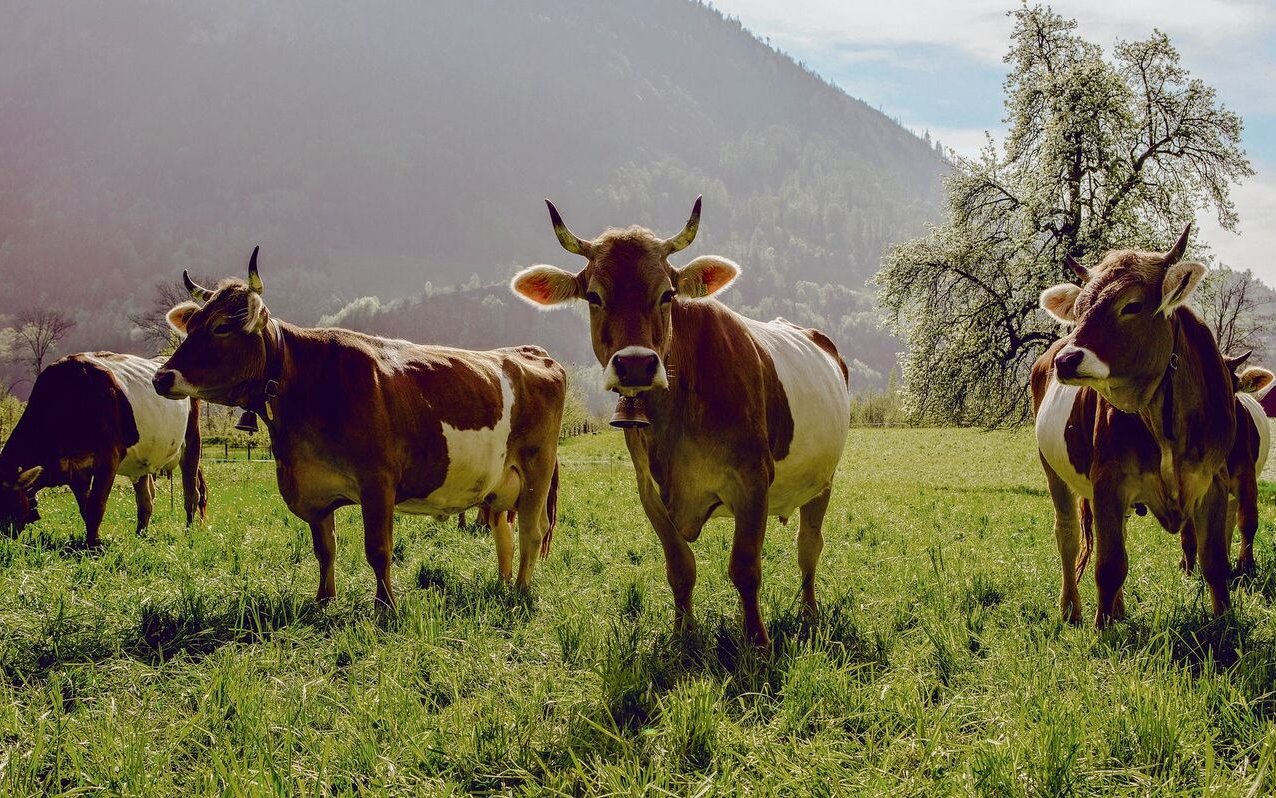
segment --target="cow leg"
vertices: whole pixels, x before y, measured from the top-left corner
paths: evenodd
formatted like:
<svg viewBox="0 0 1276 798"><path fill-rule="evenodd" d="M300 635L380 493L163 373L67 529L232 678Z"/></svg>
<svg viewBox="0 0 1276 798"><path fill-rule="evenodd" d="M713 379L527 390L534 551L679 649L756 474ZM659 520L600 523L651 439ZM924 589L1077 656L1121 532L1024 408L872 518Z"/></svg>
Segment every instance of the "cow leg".
<svg viewBox="0 0 1276 798"><path fill-rule="evenodd" d="M1095 498L1092 504L1095 526L1095 574L1098 596L1098 606L1095 618L1096 627L1102 628L1113 620L1120 620L1125 614L1123 595L1123 585L1128 573L1128 557L1124 540L1125 506L1118 493L1111 487L1105 488L1101 479L1095 487Z"/></svg>
<svg viewBox="0 0 1276 798"><path fill-rule="evenodd" d="M1078 515L1078 499L1067 485L1041 457L1054 509L1054 533L1061 563L1062 579L1058 605L1065 620L1072 624L1081 623L1082 609L1078 583L1078 560L1081 530Z"/></svg>
<svg viewBox="0 0 1276 798"><path fill-rule="evenodd" d="M1180 531L1180 540L1182 552L1180 567L1185 574L1190 574L1195 570L1197 553L1197 533L1194 522L1190 519L1184 523Z"/></svg>
<svg viewBox="0 0 1276 798"><path fill-rule="evenodd" d="M519 551L520 561L516 585L522 588L529 589L536 564L541 554L542 546L549 529L548 502L551 483L557 463L555 447L547 452L541 449L540 454L526 463L522 479L523 483L515 509L519 535ZM492 510L488 513L494 530L501 524L508 526L510 522L507 512Z"/></svg>
<svg viewBox="0 0 1276 798"><path fill-rule="evenodd" d="M137 507L137 526L135 532L140 534L148 526L153 515L155 492L155 483L154 476L147 474L138 479L134 484L135 496Z"/></svg>
<svg viewBox="0 0 1276 798"><path fill-rule="evenodd" d="M818 614L815 592L815 583L816 571L824 543L822 532L822 525L830 498L831 487L826 487L821 494L800 508L800 520L797 544L799 565L801 576L802 598L808 613L813 617Z"/></svg>
<svg viewBox="0 0 1276 798"><path fill-rule="evenodd" d="M766 522L765 489L760 491L761 500L748 507L735 509L735 530L729 565L729 575L740 596L743 612L746 638L761 648L770 648L770 640L762 618L758 598L761 582L761 552L764 540Z"/></svg>
<svg viewBox="0 0 1276 798"><path fill-rule="evenodd" d="M674 621L675 632L681 634L687 632L695 626L692 596L696 581L696 564L694 555L687 541L674 526L656 488L640 475L638 480L639 496L645 512L662 545L666 566L666 576L672 592L675 606Z"/></svg>
<svg viewBox="0 0 1276 798"><path fill-rule="evenodd" d="M312 535L313 550L318 564L319 575L316 602L323 605L336 597L334 565L336 552L335 523L334 514L330 511L318 520L309 523Z"/></svg>
<svg viewBox="0 0 1276 798"><path fill-rule="evenodd" d="M198 458L196 457L193 462L184 454L180 466L183 496L183 502L186 518L185 525L190 527L203 502L202 501Z"/></svg>
<svg viewBox="0 0 1276 798"><path fill-rule="evenodd" d="M490 525L497 552L498 575L501 581L508 582L513 579L513 531L506 512L496 512ZM520 565L520 580L522 570Z"/></svg>
<svg viewBox="0 0 1276 798"><path fill-rule="evenodd" d="M95 468L92 474L91 481L78 506L86 528L86 547L95 548L101 546L99 532L114 481L116 464L113 460L108 464Z"/></svg>
<svg viewBox="0 0 1276 798"><path fill-rule="evenodd" d="M393 547L394 490L390 487L372 486L361 491L361 507L365 536L365 556L376 577L376 601L387 610L393 611L396 605L390 575Z"/></svg>
<svg viewBox="0 0 1276 798"><path fill-rule="evenodd" d="M1256 570L1253 553L1253 543L1258 526L1257 501L1257 477L1251 470L1241 478L1238 487L1238 498L1229 502L1229 516L1227 528L1229 533L1227 552L1230 557L1230 534L1233 527L1239 526L1241 540L1236 565L1237 572L1241 574L1251 574Z"/></svg>
<svg viewBox="0 0 1276 798"><path fill-rule="evenodd" d="M1196 512L1196 526L1198 534L1198 547L1201 572L1210 590L1214 615L1222 615L1230 606L1229 584L1230 566L1228 553L1225 548L1228 490L1223 477L1216 477Z"/></svg>

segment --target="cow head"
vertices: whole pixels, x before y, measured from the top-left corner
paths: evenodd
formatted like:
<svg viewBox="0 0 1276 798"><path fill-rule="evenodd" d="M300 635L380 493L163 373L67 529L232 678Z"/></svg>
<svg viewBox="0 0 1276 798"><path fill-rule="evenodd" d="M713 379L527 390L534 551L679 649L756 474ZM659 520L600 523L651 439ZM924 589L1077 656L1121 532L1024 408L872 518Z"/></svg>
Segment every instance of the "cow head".
<svg viewBox="0 0 1276 798"><path fill-rule="evenodd" d="M250 259L248 282L235 279L223 281L215 291L197 285L185 271L182 278L195 301L183 302L170 310L167 316L169 323L184 339L152 379L157 393L168 398L194 397L229 405L238 405L246 401L252 387L266 377L266 345L264 337L270 314L261 297L263 286L257 270L258 249L255 248Z"/></svg>
<svg viewBox="0 0 1276 798"><path fill-rule="evenodd" d="M13 534L19 532L28 524L40 520L35 497L37 481L43 471L41 466L24 469L18 467L0 466L0 530Z"/></svg>
<svg viewBox="0 0 1276 798"><path fill-rule="evenodd" d="M739 273L739 267L729 259L702 255L679 269L670 264L667 257L691 245L698 229L702 201L698 197L683 232L664 240L645 228L610 229L591 241L578 238L564 224L554 205L546 200L555 233L566 251L585 257L588 264L576 274L551 266L534 266L517 274L511 284L513 292L532 304L543 309L577 299L588 301L593 349L605 372L605 387L632 396L651 389L669 387L665 363L673 334L672 317L674 303L710 296L729 285Z"/></svg>
<svg viewBox="0 0 1276 798"><path fill-rule="evenodd" d="M1039 305L1058 321L1075 326L1066 344L1057 354L1054 361L1055 376L1064 384L1091 386L1123 412L1137 412L1149 403L1170 364L1174 345L1171 319L1174 311L1187 301L1206 271L1200 263L1181 262L1188 239L1190 224L1168 252L1158 253L1129 250L1109 251L1097 266L1087 270L1069 256L1068 262L1083 284L1063 283L1042 292Z"/></svg>

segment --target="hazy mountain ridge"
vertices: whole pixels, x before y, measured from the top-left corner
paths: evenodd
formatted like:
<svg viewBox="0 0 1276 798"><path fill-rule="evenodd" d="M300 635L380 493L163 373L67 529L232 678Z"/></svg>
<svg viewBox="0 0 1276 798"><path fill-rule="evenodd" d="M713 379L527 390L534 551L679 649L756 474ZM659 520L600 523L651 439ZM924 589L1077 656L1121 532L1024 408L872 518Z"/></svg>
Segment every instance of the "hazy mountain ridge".
<svg viewBox="0 0 1276 798"><path fill-rule="evenodd" d="M609 224L643 223L670 235L682 224L696 194L705 193L705 223L690 255L713 251L738 259L747 271L731 304L803 316L797 282L859 286L876 271L883 246L912 234L937 213L942 160L927 145L880 114L820 81L710 8L681 0L636 3L551 0L533 6L502 0L422 6L390 2L355 7L294 2L259 4L244 1L208 7L191 3L132 6L90 2L30 5L10 14L0 52L0 275L5 281L0 313L44 303L73 311L82 322L68 345L129 347L126 314L150 302L152 282L189 268L201 274L240 273L252 244L261 243L269 303L279 315L307 324L360 296L402 297L479 276L481 284L505 279L517 266L540 261L576 266L551 235L541 197L552 196L577 234L592 236ZM474 337L538 341L567 356L580 353L581 328L545 322L549 339L530 338L530 309L506 303L511 320L494 319L481 336L448 336L447 310L426 298L416 302L419 321L396 320L410 338L479 346ZM872 370L890 368L892 346L868 325L869 341L840 341L845 348L867 345ZM865 325L829 319L835 335Z"/></svg>

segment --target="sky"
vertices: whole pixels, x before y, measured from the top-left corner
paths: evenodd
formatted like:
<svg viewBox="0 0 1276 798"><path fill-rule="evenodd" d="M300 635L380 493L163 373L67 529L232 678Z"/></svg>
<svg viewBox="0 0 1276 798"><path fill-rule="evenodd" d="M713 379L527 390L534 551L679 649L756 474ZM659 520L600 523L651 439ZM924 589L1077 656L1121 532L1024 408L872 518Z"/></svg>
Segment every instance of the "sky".
<svg viewBox="0 0 1276 798"><path fill-rule="evenodd" d="M988 132L998 139L1005 133L1002 87L1007 67L1002 63L1012 25L1006 11L1018 6L1011 0L719 0L713 5L845 90L916 131L925 131L962 155L975 155ZM1276 0L1197 0L1189 3L1166 0L1054 0L1054 11L1078 21L1080 35L1109 49L1116 41L1142 39L1158 28L1170 36L1188 70L1216 89L1220 101L1245 119L1244 144L1257 174L1232 191L1240 218L1238 233L1227 232L1208 211L1198 218L1199 232L1222 264L1252 270L1270 285L1276 285L1276 244Z"/></svg>

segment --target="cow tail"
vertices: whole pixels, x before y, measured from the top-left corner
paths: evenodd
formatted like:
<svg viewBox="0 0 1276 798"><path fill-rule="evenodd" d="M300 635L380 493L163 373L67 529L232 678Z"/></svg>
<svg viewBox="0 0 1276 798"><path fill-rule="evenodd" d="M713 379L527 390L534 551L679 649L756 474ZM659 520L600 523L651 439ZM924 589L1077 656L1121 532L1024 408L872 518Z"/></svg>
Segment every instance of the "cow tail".
<svg viewBox="0 0 1276 798"><path fill-rule="evenodd" d="M1083 575L1093 548L1093 514L1090 502L1083 497L1080 501L1080 511L1081 543L1075 563L1075 574L1078 582Z"/></svg>
<svg viewBox="0 0 1276 798"><path fill-rule="evenodd" d="M555 465L552 475L547 498L547 509L548 523L547 530L541 545L541 556L544 557L548 555L552 538L557 522L557 511L559 484L559 463L556 457Z"/></svg>

